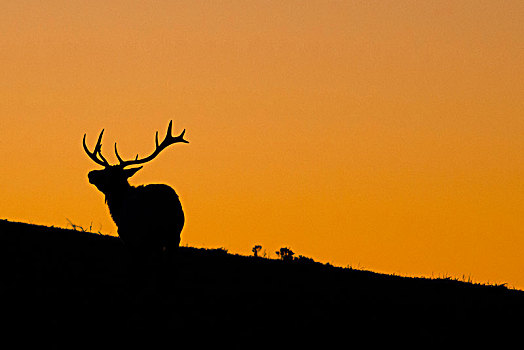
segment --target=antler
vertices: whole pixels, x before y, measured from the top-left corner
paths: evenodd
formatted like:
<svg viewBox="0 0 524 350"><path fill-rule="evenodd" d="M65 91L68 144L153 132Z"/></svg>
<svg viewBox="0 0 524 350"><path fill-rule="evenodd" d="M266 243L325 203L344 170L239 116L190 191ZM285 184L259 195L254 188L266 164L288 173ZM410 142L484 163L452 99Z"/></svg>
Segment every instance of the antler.
<svg viewBox="0 0 524 350"><path fill-rule="evenodd" d="M85 139L86 139L86 134L84 134L83 141L83 146L85 151L90 158L96 163L105 167L109 167L110 165L106 159L105 159L101 153L101 149L102 145L101 142L104 131L104 129L103 129L100 134L99 136L93 152L90 152L88 148L87 147ZM100 159L96 156L99 155Z"/></svg>
<svg viewBox="0 0 524 350"><path fill-rule="evenodd" d="M155 151L150 155L146 158L138 159L138 154L134 160L126 161L121 158L118 153L117 149L117 145L115 142L115 152L116 156L120 163L119 165L122 167L133 165L142 164L150 161L156 157L162 150L166 148L170 145L176 143L190 143L182 137L185 135L185 128L181 134L175 137L172 136L172 121L170 121L167 131L166 136L163 141L159 145L158 138L158 132L157 130L155 140L156 146Z"/></svg>

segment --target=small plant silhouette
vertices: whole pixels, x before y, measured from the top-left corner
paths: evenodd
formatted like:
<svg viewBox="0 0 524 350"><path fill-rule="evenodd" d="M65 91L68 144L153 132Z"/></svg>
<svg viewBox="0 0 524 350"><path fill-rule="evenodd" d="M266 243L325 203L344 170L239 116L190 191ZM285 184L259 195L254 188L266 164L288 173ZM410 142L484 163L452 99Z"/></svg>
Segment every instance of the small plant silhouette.
<svg viewBox="0 0 524 350"><path fill-rule="evenodd" d="M258 257L258 255L259 251L263 248L262 247L261 245L255 245L252 249L252 251L254 255L254 257Z"/></svg>
<svg viewBox="0 0 524 350"><path fill-rule="evenodd" d="M315 262L312 258L306 257L302 255L299 255L298 257L293 260L295 260L302 263L307 263L312 264L310 263L315 263Z"/></svg>
<svg viewBox="0 0 524 350"><path fill-rule="evenodd" d="M293 260L293 256L295 253L290 249L286 247L282 247L279 251L276 251L277 256L282 260L285 261L289 261Z"/></svg>

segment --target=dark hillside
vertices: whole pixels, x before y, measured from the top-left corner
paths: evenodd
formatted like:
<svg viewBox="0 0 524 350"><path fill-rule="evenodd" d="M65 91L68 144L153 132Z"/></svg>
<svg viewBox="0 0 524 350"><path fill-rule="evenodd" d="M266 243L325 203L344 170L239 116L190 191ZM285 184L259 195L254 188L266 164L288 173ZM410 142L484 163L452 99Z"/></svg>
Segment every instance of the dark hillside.
<svg viewBox="0 0 524 350"><path fill-rule="evenodd" d="M472 344L491 341L501 344L513 338L518 339L522 331L524 311L524 292L508 289L503 286L485 286L456 281L407 278L341 268L305 261L287 262L228 254L224 251L181 247L174 288L167 289L152 283L137 283L136 278L127 274L125 249L117 238L69 230L11 222L0 220L0 253L2 257L2 318L7 327L2 328L3 335L15 337L19 343L37 343L39 347L92 348L145 344L149 349L161 344L173 349L185 344L197 349L227 344L228 348L295 348L312 345L328 348L350 347L363 341L367 344L417 344L423 347L433 344Z"/></svg>

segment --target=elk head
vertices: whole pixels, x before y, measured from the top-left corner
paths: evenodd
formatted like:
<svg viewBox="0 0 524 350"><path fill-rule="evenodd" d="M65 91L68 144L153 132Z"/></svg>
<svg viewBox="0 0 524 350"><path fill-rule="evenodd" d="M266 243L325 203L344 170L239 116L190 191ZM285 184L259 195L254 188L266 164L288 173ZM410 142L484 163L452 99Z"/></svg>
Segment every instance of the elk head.
<svg viewBox="0 0 524 350"><path fill-rule="evenodd" d="M185 133L185 128L181 134L175 137L172 136L172 121L170 121L166 135L163 141L159 143L157 131L155 139L156 147L153 153L146 157L139 159L137 154L136 159L126 161L121 158L117 150L117 143L114 147L116 156L120 164L110 165L101 152L102 143L101 143L104 130L100 133L93 152L90 152L85 142L86 134L84 134L83 141L83 147L88 156L96 163L104 167L104 169L91 171L88 175L89 182L97 187L100 191L106 195L119 192L129 186L127 179L135 174L143 166L126 169L126 167L136 165L143 164L152 160L163 150L169 146L176 143L189 143L183 137Z"/></svg>

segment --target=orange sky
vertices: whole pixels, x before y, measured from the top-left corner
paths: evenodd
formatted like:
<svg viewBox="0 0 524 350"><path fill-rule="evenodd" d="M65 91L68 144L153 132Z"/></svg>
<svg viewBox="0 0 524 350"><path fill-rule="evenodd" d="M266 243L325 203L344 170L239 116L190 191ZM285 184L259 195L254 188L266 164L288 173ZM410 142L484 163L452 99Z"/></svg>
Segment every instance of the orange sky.
<svg viewBox="0 0 524 350"><path fill-rule="evenodd" d="M174 145L131 179L133 184L157 182L171 184L179 193L188 218L181 243L202 247L225 247L232 253L249 254L253 245L260 244L275 258L274 251L283 246L318 261L410 276L449 276L524 288L524 103L524 1L184 1L20 1L4 2L0 14L0 163L0 218L57 226L73 223L111 234L117 233L100 193L87 181L87 171L97 168L81 149L84 132L91 148L103 127L106 158L115 161L111 145L117 140L123 157L152 152L156 130L163 134L171 118L176 134L185 128L190 145Z"/></svg>

